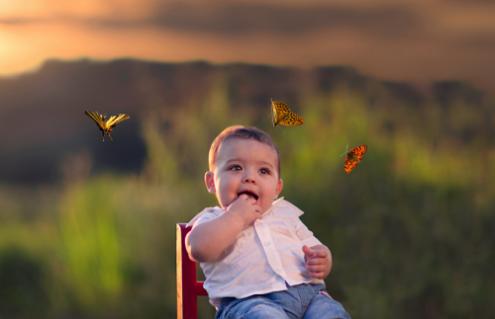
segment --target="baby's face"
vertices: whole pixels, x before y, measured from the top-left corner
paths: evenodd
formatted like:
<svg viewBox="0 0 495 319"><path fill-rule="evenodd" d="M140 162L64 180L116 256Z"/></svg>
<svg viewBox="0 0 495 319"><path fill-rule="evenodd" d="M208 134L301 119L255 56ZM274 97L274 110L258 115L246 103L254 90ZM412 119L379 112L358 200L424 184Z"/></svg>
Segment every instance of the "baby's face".
<svg viewBox="0 0 495 319"><path fill-rule="evenodd" d="M206 182L209 191L216 194L218 200L221 207L225 208L237 198L240 194L247 194L255 199L263 212L270 208L273 200L277 198L282 189L282 182L278 174L278 169L277 165L278 161L277 152L270 146L252 139L233 138L227 140L222 143L218 151L216 161L216 166L213 172L209 172L212 183Z"/></svg>

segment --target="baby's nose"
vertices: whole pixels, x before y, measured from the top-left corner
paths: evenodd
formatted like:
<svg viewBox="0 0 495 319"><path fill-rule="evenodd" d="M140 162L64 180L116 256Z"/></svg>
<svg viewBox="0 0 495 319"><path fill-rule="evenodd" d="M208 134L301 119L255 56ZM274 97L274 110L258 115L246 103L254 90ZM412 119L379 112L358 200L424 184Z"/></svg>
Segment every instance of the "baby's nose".
<svg viewBox="0 0 495 319"><path fill-rule="evenodd" d="M244 182L248 182L252 183L255 182L254 173L250 172L250 170L245 170L245 172L243 180Z"/></svg>
<svg viewBox="0 0 495 319"><path fill-rule="evenodd" d="M249 177L246 177L244 180L245 183L254 183L255 181L255 180Z"/></svg>

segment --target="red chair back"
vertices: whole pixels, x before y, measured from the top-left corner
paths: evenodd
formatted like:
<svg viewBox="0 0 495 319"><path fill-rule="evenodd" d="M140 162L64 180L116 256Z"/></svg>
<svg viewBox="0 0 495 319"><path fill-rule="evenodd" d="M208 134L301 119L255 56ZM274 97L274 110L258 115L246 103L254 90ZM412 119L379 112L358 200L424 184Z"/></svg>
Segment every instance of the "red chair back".
<svg viewBox="0 0 495 319"><path fill-rule="evenodd" d="M207 292L203 287L203 282L197 281L196 268L196 263L190 259L185 247L185 238L187 234L191 229L186 223L178 223L176 226L176 265L177 287L177 319L197 319L198 315L197 298L199 296L207 296Z"/></svg>

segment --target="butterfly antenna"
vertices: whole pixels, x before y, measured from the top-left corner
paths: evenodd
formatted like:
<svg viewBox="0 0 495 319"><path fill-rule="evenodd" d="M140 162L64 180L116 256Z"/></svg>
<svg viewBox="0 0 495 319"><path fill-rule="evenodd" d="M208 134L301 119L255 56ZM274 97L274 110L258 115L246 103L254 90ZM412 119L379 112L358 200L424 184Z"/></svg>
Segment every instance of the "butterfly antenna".
<svg viewBox="0 0 495 319"><path fill-rule="evenodd" d="M343 157L344 155L348 153L348 142L346 145L345 151L342 153L341 153L339 157Z"/></svg>

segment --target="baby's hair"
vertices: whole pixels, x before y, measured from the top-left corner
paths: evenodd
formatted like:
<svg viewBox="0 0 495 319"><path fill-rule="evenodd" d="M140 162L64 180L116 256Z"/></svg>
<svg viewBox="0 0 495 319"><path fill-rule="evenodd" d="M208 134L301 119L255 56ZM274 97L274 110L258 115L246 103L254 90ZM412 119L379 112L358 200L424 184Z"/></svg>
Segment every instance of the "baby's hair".
<svg viewBox="0 0 495 319"><path fill-rule="evenodd" d="M276 152L277 158L277 171L280 178L280 154L278 148L273 141L269 134L256 127L247 127L240 125L234 125L226 128L221 132L217 136L213 141L210 148L209 153L209 168L211 172L215 168L217 154L221 144L227 140L234 138L247 139L251 139L267 145L271 147Z"/></svg>

